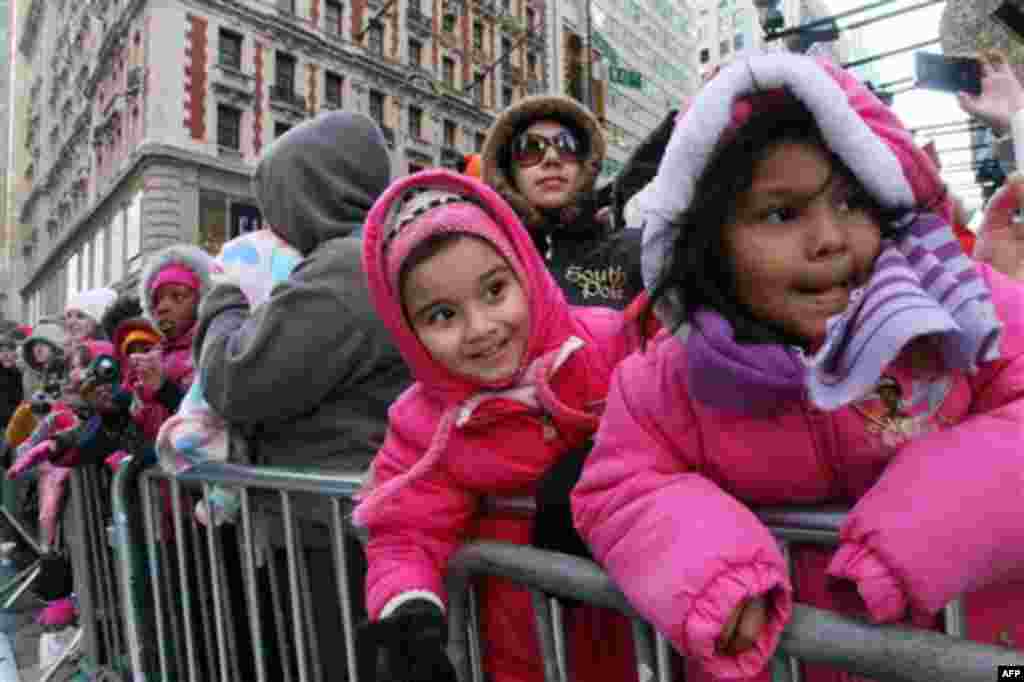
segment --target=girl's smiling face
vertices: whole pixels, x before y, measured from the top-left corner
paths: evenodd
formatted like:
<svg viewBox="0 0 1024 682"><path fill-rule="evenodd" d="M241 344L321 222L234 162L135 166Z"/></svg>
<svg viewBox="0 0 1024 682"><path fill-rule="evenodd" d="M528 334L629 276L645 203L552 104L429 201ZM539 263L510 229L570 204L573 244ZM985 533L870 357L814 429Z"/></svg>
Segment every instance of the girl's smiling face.
<svg viewBox="0 0 1024 682"><path fill-rule="evenodd" d="M98 326L97 322L80 310L76 309L65 310L64 323L66 334L73 340L80 340L94 337Z"/></svg>
<svg viewBox="0 0 1024 682"><path fill-rule="evenodd" d="M881 248L881 229L869 210L870 202L865 193L854 181L838 171L826 151L813 143L784 141L775 145L755 167L752 187L741 195L734 219L725 227L724 240L734 275L734 295L754 316L785 331L813 347L823 340L828 319L846 309L853 289L867 281Z"/></svg>
<svg viewBox="0 0 1024 682"><path fill-rule="evenodd" d="M420 341L435 359L457 375L485 383L492 383L509 378L518 370L527 347L529 314L526 294L509 263L487 242L477 237L457 236L424 261L412 266L402 279L401 292L405 315Z"/></svg>

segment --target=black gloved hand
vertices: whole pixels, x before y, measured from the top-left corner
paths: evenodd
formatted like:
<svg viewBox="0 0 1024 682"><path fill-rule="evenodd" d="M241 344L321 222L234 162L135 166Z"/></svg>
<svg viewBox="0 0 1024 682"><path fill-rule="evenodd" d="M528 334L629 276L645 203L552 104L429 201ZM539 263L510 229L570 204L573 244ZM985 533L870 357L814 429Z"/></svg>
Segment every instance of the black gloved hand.
<svg viewBox="0 0 1024 682"><path fill-rule="evenodd" d="M446 619L440 608L430 601L419 599L414 599L400 606L388 617L375 622L364 623L357 630L357 650L360 654L360 679L371 680L376 679L377 650L384 650L387 672L383 679L405 682L456 682L456 675L445 651L448 632Z"/></svg>

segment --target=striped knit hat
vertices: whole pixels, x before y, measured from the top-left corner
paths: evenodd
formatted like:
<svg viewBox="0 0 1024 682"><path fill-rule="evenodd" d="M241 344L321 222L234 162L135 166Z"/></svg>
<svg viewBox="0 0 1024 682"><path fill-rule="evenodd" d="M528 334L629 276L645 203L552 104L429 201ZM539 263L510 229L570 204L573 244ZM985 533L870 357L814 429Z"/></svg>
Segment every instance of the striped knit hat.
<svg viewBox="0 0 1024 682"><path fill-rule="evenodd" d="M733 61L702 89L674 129L655 178L629 201L624 214L628 225L643 229L643 275L648 288L653 288L666 260L673 226L690 205L697 184L723 135L752 115L750 102L764 102L766 97L750 97L779 91L800 101L813 115L826 143L883 208L911 210L943 196L944 189L935 167L897 117L854 77L830 61L786 53L756 53ZM948 369L974 372L980 363L997 359L1001 327L986 285L970 259L965 256L951 229L952 206L946 201L932 214L921 215L897 240L886 240L869 282L854 293L846 310L829 321L825 343L811 359L792 349L776 349L791 359L774 358L775 367L794 366L796 371L786 377L776 374L772 390L788 396L806 394L822 409L834 409L864 396L875 386L884 368L916 337L935 335ZM711 339L722 325L708 323L707 314L698 314L694 333L686 340L691 376L704 373L711 394L722 366L698 365L709 356L726 357ZM670 298L657 312L671 329L682 321ZM726 363L734 374L765 371L763 367Z"/></svg>

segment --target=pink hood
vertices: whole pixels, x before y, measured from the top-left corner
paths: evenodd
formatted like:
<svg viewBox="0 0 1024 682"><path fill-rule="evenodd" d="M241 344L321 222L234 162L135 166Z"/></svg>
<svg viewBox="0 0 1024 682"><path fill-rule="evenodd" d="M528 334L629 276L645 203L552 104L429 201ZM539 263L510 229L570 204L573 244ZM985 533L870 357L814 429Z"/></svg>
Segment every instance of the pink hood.
<svg viewBox="0 0 1024 682"><path fill-rule="evenodd" d="M442 170L414 174L393 183L374 205L367 218L364 235L363 262L372 301L417 381L421 383L426 391L448 405L459 403L483 388L503 388L516 384L527 366L534 360L564 343L571 335L570 310L560 289L548 271L518 217L507 203L492 189L474 178ZM529 299L530 328L529 343L519 374L497 385L485 386L457 375L433 359L406 322L399 295L389 284L382 244L388 218L396 203L409 189L425 185L437 187L472 197L490 213L511 243L527 281L522 283Z"/></svg>

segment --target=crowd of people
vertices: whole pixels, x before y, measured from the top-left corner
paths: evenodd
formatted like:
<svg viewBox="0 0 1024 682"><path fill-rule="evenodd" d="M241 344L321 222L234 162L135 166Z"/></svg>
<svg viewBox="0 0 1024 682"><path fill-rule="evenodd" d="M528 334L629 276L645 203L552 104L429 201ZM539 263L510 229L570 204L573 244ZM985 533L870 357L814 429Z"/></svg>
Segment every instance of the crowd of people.
<svg viewBox="0 0 1024 682"><path fill-rule="evenodd" d="M447 652L445 565L463 543L490 538L585 556L603 566L639 612L672 642L692 680L762 680L796 601L889 623L941 630L939 611L962 597L970 639L1024 650L1024 511L1019 504L1024 403L1024 231L1015 213L1024 203L1024 178L1014 174L989 204L974 253L962 218L933 161L893 112L856 78L826 59L774 52L739 56L651 133L608 188L595 186L607 150L600 122L574 99L530 96L504 110L463 172L431 170L392 180L386 142L372 119L347 111L327 112L288 131L265 150L251 184L268 228L227 242L216 257L188 244L152 254L135 292L85 291L68 301L62 323L13 328L0 344L8 478L35 478L41 545L58 554L63 493L72 467L89 464L116 469L127 453L178 472L207 459L365 478L351 517L369 539L348 538L361 644L380 648L381 679L454 681ZM493 682L541 681L545 672L526 591L492 578L480 591L485 671ZM573 679L636 679L629 622L623 617L577 604L566 614ZM789 562L752 510L760 505L850 505L838 548L796 547ZM1011 138L1024 141L1024 91L1000 55L985 56L982 95L960 97L963 108ZM311 497L296 504L314 594L337 595L324 501ZM336 600L324 598L314 612L325 676L346 679ZM193 510L203 522L232 524L239 505L228 489ZM502 499L526 497L537 502L532 519L502 514ZM805 680L850 680L847 674L808 664ZM54 589L48 619L69 613L66 590Z"/></svg>

